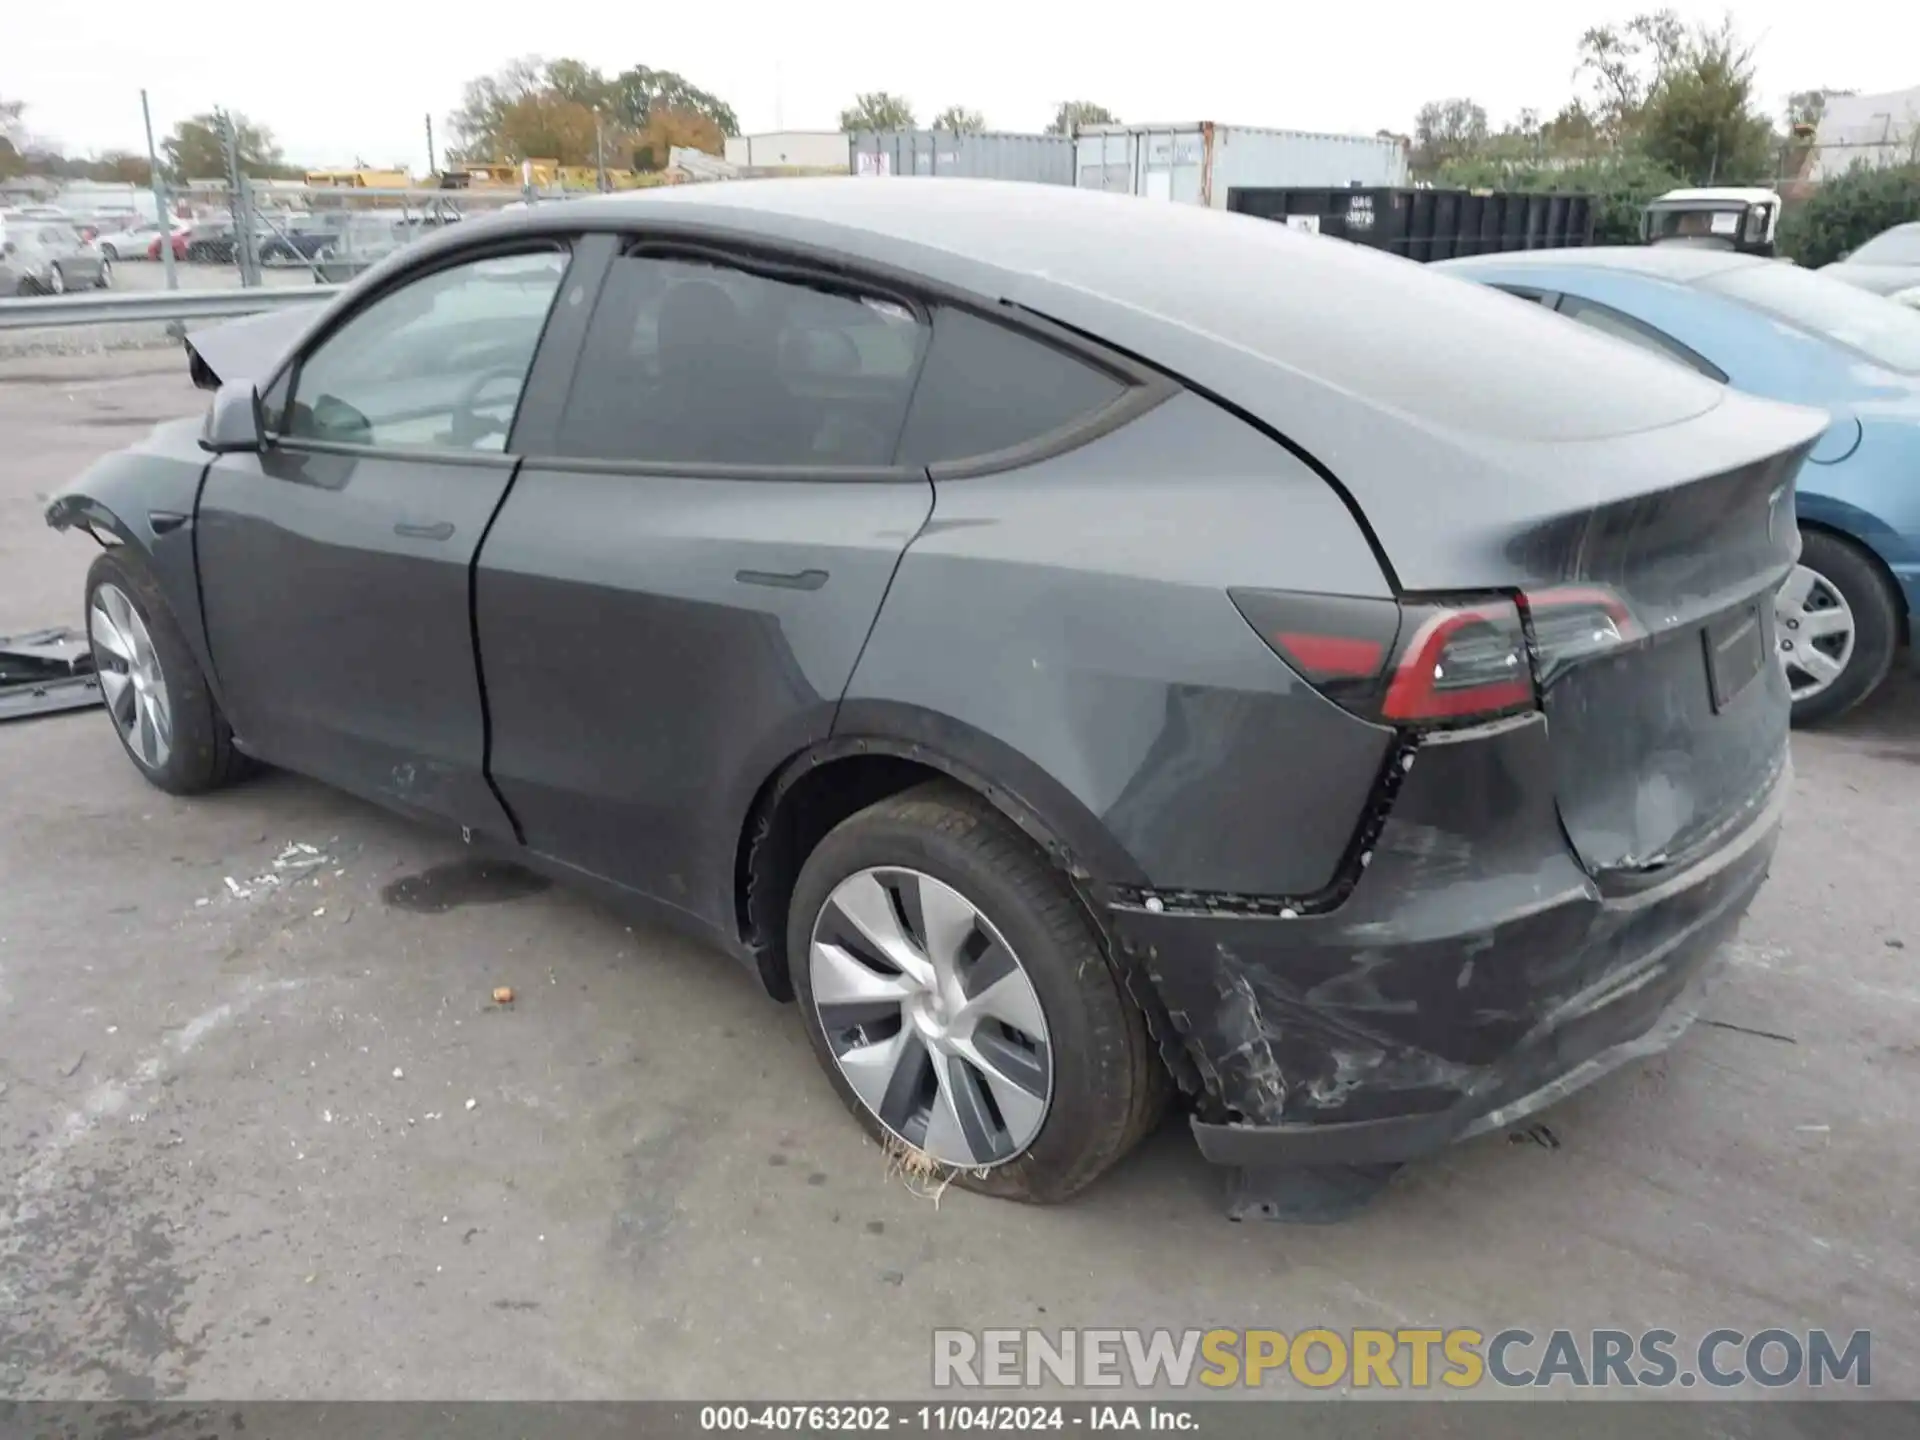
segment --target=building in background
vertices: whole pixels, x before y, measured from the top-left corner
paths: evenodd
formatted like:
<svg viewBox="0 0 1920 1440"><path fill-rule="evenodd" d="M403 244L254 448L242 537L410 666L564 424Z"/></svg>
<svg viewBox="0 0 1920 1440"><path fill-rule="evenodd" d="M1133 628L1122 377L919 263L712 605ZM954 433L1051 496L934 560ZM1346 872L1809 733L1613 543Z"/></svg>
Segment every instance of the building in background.
<svg viewBox="0 0 1920 1440"><path fill-rule="evenodd" d="M1817 129L1812 162L1806 178L1816 182L1843 174L1857 163L1881 166L1920 162L1920 85L1907 90L1868 95L1828 94Z"/></svg>

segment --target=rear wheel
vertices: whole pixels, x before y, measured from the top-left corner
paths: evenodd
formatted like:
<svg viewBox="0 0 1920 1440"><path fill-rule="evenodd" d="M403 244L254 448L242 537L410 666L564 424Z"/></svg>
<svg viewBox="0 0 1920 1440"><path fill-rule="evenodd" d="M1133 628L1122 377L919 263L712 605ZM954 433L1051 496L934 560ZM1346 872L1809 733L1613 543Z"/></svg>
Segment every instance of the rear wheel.
<svg viewBox="0 0 1920 1440"><path fill-rule="evenodd" d="M86 614L94 661L109 718L126 753L147 781L172 794L187 795L219 788L241 777L249 769L247 759L233 747L232 734L178 625L145 565L117 546L96 557L88 573Z"/></svg>
<svg viewBox="0 0 1920 1440"><path fill-rule="evenodd" d="M113 261L110 254L103 254L100 259L99 269L95 284L98 289L107 289L111 287L113 279Z"/></svg>
<svg viewBox="0 0 1920 1440"><path fill-rule="evenodd" d="M117 261L119 258L116 247L110 244L106 244L102 246L102 254L104 259L109 262Z"/></svg>
<svg viewBox="0 0 1920 1440"><path fill-rule="evenodd" d="M1856 544L1824 531L1807 530L1802 533L1802 560L1775 598L1778 656L1791 692L1794 724L1811 724L1835 718L1862 702L1883 682L1891 667L1899 637L1897 598L1892 586L1871 559Z"/></svg>
<svg viewBox="0 0 1920 1440"><path fill-rule="evenodd" d="M66 293L67 287L65 272L61 265L56 262L49 269L48 287L49 293L55 295L62 295Z"/></svg>
<svg viewBox="0 0 1920 1440"><path fill-rule="evenodd" d="M1164 1109L1169 1083L1137 1009L1126 997L1083 910L1059 873L992 807L959 786L942 783L917 788L858 812L823 839L801 868L788 916L788 952L809 1040L844 1104L906 1166L987 1194L1042 1203L1067 1199L1115 1164L1150 1130Z"/></svg>

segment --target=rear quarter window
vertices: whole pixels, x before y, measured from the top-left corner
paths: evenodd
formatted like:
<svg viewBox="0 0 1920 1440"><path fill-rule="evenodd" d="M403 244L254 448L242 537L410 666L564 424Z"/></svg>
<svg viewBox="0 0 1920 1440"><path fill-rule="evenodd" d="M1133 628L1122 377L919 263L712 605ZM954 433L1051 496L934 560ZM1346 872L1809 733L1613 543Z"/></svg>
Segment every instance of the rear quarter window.
<svg viewBox="0 0 1920 1440"><path fill-rule="evenodd" d="M931 343L907 419L899 453L903 463L930 465L966 460L1013 449L1069 429L1106 409L1126 394L1126 383L1081 359L1036 338L955 308L936 311Z"/></svg>

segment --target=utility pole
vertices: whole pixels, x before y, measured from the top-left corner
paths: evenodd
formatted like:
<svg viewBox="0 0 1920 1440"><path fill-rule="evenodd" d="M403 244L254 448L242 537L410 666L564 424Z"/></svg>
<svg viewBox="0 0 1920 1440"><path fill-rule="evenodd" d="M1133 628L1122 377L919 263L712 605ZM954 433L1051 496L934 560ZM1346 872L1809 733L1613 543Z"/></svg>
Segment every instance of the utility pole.
<svg viewBox="0 0 1920 1440"><path fill-rule="evenodd" d="M597 181L598 193L605 194L610 189L605 161L604 142L604 130L599 112L595 111L596 134L595 138Z"/></svg>
<svg viewBox="0 0 1920 1440"><path fill-rule="evenodd" d="M173 233L173 220L167 187L155 149L149 104L146 89L141 90L141 99L150 169L150 178L156 205L156 217L160 230L160 252L163 261L166 287L170 292L179 288L172 243Z"/></svg>
<svg viewBox="0 0 1920 1440"><path fill-rule="evenodd" d="M437 174L435 155L435 149L431 113L425 116L425 128L428 164L427 172L430 177Z"/></svg>

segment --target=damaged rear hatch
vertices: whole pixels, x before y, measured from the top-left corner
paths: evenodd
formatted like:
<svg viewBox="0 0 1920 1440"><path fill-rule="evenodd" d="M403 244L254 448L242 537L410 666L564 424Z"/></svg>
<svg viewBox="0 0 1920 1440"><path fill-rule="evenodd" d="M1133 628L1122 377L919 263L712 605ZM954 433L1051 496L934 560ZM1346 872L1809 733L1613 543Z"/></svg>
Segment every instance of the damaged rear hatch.
<svg viewBox="0 0 1920 1440"><path fill-rule="evenodd" d="M1383 484L1361 471L1351 486L1406 594L1499 594L1516 664L1522 654L1533 684L1516 707L1545 711L1562 828L1585 869L1608 891L1637 887L1709 852L1759 812L1786 766L1790 703L1776 655L1772 598L1799 555L1792 491L1800 466L1829 421L1823 413L1747 397L1609 340L1573 333L1591 403L1570 395L1564 374L1509 401L1485 394L1451 424L1434 424L1433 472L1422 485Z"/></svg>

